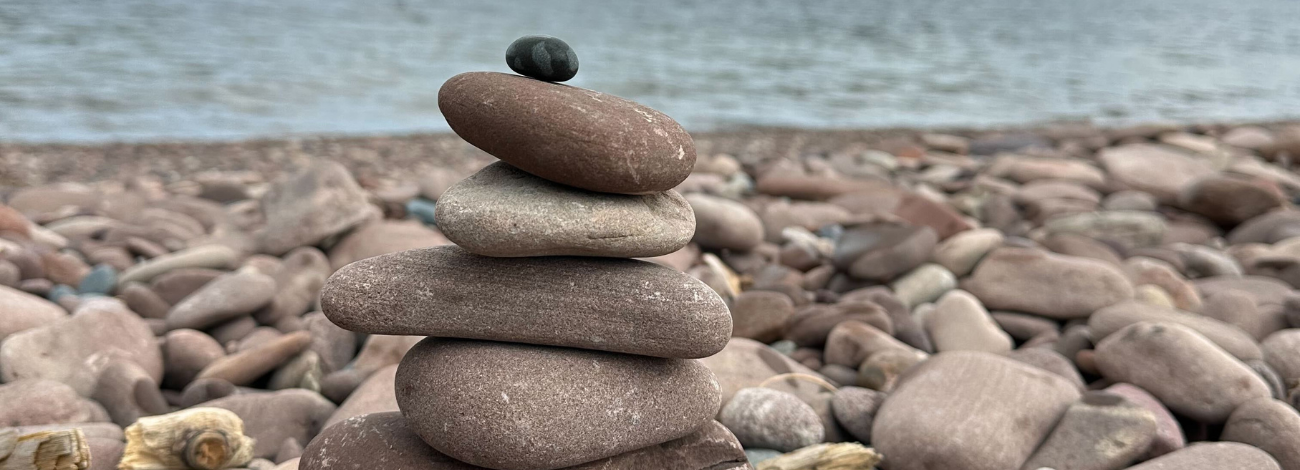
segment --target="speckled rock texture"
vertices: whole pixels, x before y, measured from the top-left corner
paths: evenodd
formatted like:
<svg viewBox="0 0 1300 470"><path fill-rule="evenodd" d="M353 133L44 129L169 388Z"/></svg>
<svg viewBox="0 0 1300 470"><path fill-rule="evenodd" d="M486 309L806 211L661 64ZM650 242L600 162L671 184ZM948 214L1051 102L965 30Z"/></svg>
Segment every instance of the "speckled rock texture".
<svg viewBox="0 0 1300 470"><path fill-rule="evenodd" d="M470 72L458 75L445 82L439 93L439 107L454 132L476 147L527 172L552 181L593 191L632 194L642 194L672 189L690 174L696 159L695 148L689 135L674 120L655 110L627 100L595 91L493 72Z"/></svg>
<svg viewBox="0 0 1300 470"><path fill-rule="evenodd" d="M504 341L592 349L660 357L697 358L714 354L724 348L732 330L730 313L720 297L704 284L684 274L653 263L622 259L563 257L505 259L474 255L458 247L446 246L391 254L358 261L333 274L322 291L322 309L332 322L348 330L372 334L421 335Z"/></svg>
<svg viewBox="0 0 1300 470"><path fill-rule="evenodd" d="M655 358L562 348L481 341L429 338L416 345L400 363L396 381L398 404L412 429L436 450L468 463L503 470L549 470L579 464L683 437L708 424L720 407L721 389L713 374L699 361Z"/></svg>
<svg viewBox="0 0 1300 470"><path fill-rule="evenodd" d="M544 180L503 162L497 162L451 187L438 202L436 213L439 228L447 238L469 251L485 256L512 257L567 255L631 258L659 256L674 252L689 243L695 231L695 218L690 204L679 194L672 190L641 195L594 193Z"/></svg>

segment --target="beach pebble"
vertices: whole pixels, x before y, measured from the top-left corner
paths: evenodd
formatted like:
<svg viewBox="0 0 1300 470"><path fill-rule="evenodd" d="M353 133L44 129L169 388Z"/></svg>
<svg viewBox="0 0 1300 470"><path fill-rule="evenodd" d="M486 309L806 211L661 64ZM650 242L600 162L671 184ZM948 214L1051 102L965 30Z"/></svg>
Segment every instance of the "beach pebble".
<svg viewBox="0 0 1300 470"><path fill-rule="evenodd" d="M1187 154L1162 145L1142 143L1135 143L1104 149L1098 153L1098 159L1106 169L1110 177L1130 188L1149 193L1165 204L1176 204L1183 188L1199 179L1213 175L1216 171L1210 164Z"/></svg>
<svg viewBox="0 0 1300 470"><path fill-rule="evenodd" d="M1270 335L1261 343L1264 358L1268 364L1280 375L1284 382L1291 380L1300 380L1300 329L1292 329L1280 330Z"/></svg>
<svg viewBox="0 0 1300 470"><path fill-rule="evenodd" d="M62 307L41 298L7 286L0 286L0 341L16 333L52 324L64 319L68 314Z"/></svg>
<svg viewBox="0 0 1300 470"><path fill-rule="evenodd" d="M101 373L91 397L105 408L113 422L121 426L129 426L141 417L163 414L169 412L169 407L162 395L157 382L135 363L123 360L112 360Z"/></svg>
<svg viewBox="0 0 1300 470"><path fill-rule="evenodd" d="M448 238L467 250L480 255L506 257L569 255L573 256L644 257L660 256L680 249L690 241L696 228L691 205L682 196L671 190L640 195L604 194L581 190L539 178L503 162L496 162L453 186L439 199L437 216L439 227Z"/></svg>
<svg viewBox="0 0 1300 470"><path fill-rule="evenodd" d="M425 442L439 451L467 463L494 468L554 468L583 463L686 436L709 422L720 405L720 388L712 373L698 361L654 358L572 349L505 343L429 338L416 345L403 359L396 378L397 400L409 425ZM609 403L621 403L618 409L609 408ZM495 374L483 375L482 370L493 370Z"/></svg>
<svg viewBox="0 0 1300 470"><path fill-rule="evenodd" d="M1047 438L1022 467L1032 469L1044 468L1063 469L1119 469L1133 462L1147 450L1157 431L1156 418L1150 411L1127 402L1123 397L1103 392L1087 392L1081 401L1071 404Z"/></svg>
<svg viewBox="0 0 1300 470"><path fill-rule="evenodd" d="M848 321L855 321L874 326L887 334L893 329L888 313L879 305L865 301L855 301L829 305L813 305L802 308L788 321L785 339L791 340L802 347L821 347L826 344L830 333L839 325Z"/></svg>
<svg viewBox="0 0 1300 470"><path fill-rule="evenodd" d="M506 61L511 70L525 76L551 82L562 82L573 78L578 71L579 62L575 52L566 42L555 37L534 35L521 37L510 44L506 52Z"/></svg>
<svg viewBox="0 0 1300 470"><path fill-rule="evenodd" d="M200 372L213 362L225 356L225 350L216 340L202 332L190 329L180 329L167 332L162 343L162 348L165 370L163 384L169 388L176 390L182 390L197 377Z"/></svg>
<svg viewBox="0 0 1300 470"><path fill-rule="evenodd" d="M1208 442L1199 443L1129 468L1126 470L1213 470L1236 469L1265 470L1282 470L1277 461L1264 451L1249 445L1232 442Z"/></svg>
<svg viewBox="0 0 1300 470"><path fill-rule="evenodd" d="M999 328L979 301L972 295L964 291L956 290L944 295L935 306L934 310L925 320L925 327L938 352L955 351L981 351L997 353L1010 351L1014 344L1012 338Z"/></svg>
<svg viewBox="0 0 1300 470"><path fill-rule="evenodd" d="M977 297L986 307L991 309L1019 311L1056 319L1066 319L1086 317L1096 310L1133 297L1133 287L1126 277L1116 267L1096 260L1048 253L1030 248L1000 248L989 254L976 268L968 280L962 283L962 288Z"/></svg>
<svg viewBox="0 0 1300 470"><path fill-rule="evenodd" d="M1212 221L1223 225L1234 226L1282 206L1285 201L1284 195L1261 184L1243 178L1224 176L1212 176L1197 180L1183 189L1179 196L1179 206L1189 211L1204 216Z"/></svg>
<svg viewBox="0 0 1300 470"><path fill-rule="evenodd" d="M1157 427L1155 436L1144 454L1145 458L1152 458L1172 452L1186 446L1186 439L1181 427L1173 415L1158 399L1139 387L1126 383L1117 383L1104 389L1105 392L1123 397L1130 403L1143 408L1152 413L1156 420Z"/></svg>
<svg viewBox="0 0 1300 470"><path fill-rule="evenodd" d="M1236 407L1254 398L1266 398L1271 396L1268 385L1247 366L1191 328L1171 323L1140 322L1128 326L1101 341L1096 348L1096 364L1103 376L1111 380L1131 383L1148 391L1176 413L1210 424L1223 423Z"/></svg>
<svg viewBox="0 0 1300 470"><path fill-rule="evenodd" d="M166 318L169 328L176 329L186 328L202 330L253 312L268 304L276 294L277 287L274 279L264 274L249 270L240 270L214 279L172 307Z"/></svg>
<svg viewBox="0 0 1300 470"><path fill-rule="evenodd" d="M91 269L80 281L77 290L80 294L91 294L108 295L112 293L116 286L117 282L117 271L114 267L104 264L100 264Z"/></svg>
<svg viewBox="0 0 1300 470"><path fill-rule="evenodd" d="M792 373L819 376L819 374L769 346L746 338L732 338L720 353L699 360L712 371L721 387L722 393L722 403L727 403L736 392L743 388L756 387L774 376Z"/></svg>
<svg viewBox="0 0 1300 470"><path fill-rule="evenodd" d="M456 247L439 247L391 254L359 261L335 273L323 288L321 303L325 314L336 324L352 331L382 334L417 334L576 347L663 357L703 358L722 349L731 333L731 316L725 304L707 286L671 269L647 262L606 258L550 257L508 259L478 256ZM498 292L511 292L509 297L497 296Z"/></svg>
<svg viewBox="0 0 1300 470"><path fill-rule="evenodd" d="M257 236L259 249L263 252L278 256L300 246L316 245L325 239L379 217L379 208L369 204L366 193L360 188L349 171L339 163L325 160L315 160L300 171L270 185L260 200L267 224Z"/></svg>
<svg viewBox="0 0 1300 470"><path fill-rule="evenodd" d="M692 193L685 196L694 213L696 225L693 241L705 249L722 250L749 251L763 242L765 230L763 222L753 210L739 202L720 197L697 193Z"/></svg>
<svg viewBox="0 0 1300 470"><path fill-rule="evenodd" d="M71 316L40 327L29 329L8 337L0 345L0 379L7 382L28 378L50 379L67 384L83 396L90 396L100 373L112 358L126 360L141 366L156 383L162 380L164 370L161 352L148 325L118 301L107 298L99 298L86 303Z"/></svg>
<svg viewBox="0 0 1300 470"><path fill-rule="evenodd" d="M888 281L924 263L929 257L938 240L936 233L931 228L884 223L869 223L848 228L837 241L832 259L835 265L855 277L878 281Z"/></svg>
<svg viewBox="0 0 1300 470"><path fill-rule="evenodd" d="M131 283L119 290L119 296L130 309L144 318L153 319L164 319L169 311L171 306L149 287L140 283Z"/></svg>
<svg viewBox="0 0 1300 470"><path fill-rule="evenodd" d="M325 274L339 269L346 265L359 260L396 252L451 244L449 240L441 233L414 221L398 221L384 220L366 224L353 231L329 250L329 269Z"/></svg>
<svg viewBox="0 0 1300 470"><path fill-rule="evenodd" d="M202 403L201 406L225 409L237 414L243 421L245 434L255 440L254 457L273 459L284 441L291 438L300 442L310 442L322 428L323 424L336 411L336 406L315 392L299 389L293 389L273 392L238 394Z"/></svg>
<svg viewBox="0 0 1300 470"><path fill-rule="evenodd" d="M334 424L355 417L375 413L399 411L395 388L395 379L398 366L394 364L380 369L369 376L346 400L341 403L335 412L325 423L323 427L328 428Z"/></svg>
<svg viewBox="0 0 1300 470"><path fill-rule="evenodd" d="M731 310L733 325L732 336L752 339L766 343L778 340L784 335L787 322L795 313L795 308L789 296L778 292L762 291L746 291L737 296L732 303Z"/></svg>
<svg viewBox="0 0 1300 470"><path fill-rule="evenodd" d="M499 73L471 72L455 76L445 82L439 92L439 107L454 132L471 144L520 169L551 181L592 191L631 194L644 194L672 189L690 174L696 159L694 144L689 135L673 120L660 112L627 100L598 92ZM584 139L571 139L571 135L583 135Z"/></svg>
<svg viewBox="0 0 1300 470"><path fill-rule="evenodd" d="M1136 211L1103 211L1099 212L1083 212L1053 217L1043 223L1042 230L1049 235L1071 234L1082 235L1096 240L1110 243L1125 248L1145 247L1158 245L1164 240L1169 228L1165 218L1156 213Z"/></svg>
<svg viewBox="0 0 1300 470"><path fill-rule="evenodd" d="M189 408L210 401L242 393L236 386L223 379L211 378L194 380L183 390L178 404L183 408Z"/></svg>
<svg viewBox="0 0 1300 470"><path fill-rule="evenodd" d="M135 265L121 273L118 277L118 283L120 287L132 282L148 282L161 275L181 268L206 268L219 269L233 267L237 261L237 253L230 248L220 245L203 245L157 257Z"/></svg>
<svg viewBox="0 0 1300 470"><path fill-rule="evenodd" d="M103 407L94 401L80 396L74 389L63 383L41 379L9 380L0 385L0 428L12 426L29 426L51 424L105 422L111 420Z"/></svg>
<svg viewBox="0 0 1300 470"><path fill-rule="evenodd" d="M1089 317L1088 325L1096 341L1100 341L1118 332L1127 326L1140 322L1161 322L1181 325L1190 328L1240 360L1259 359L1263 357L1260 347L1248 333L1238 327L1224 323L1215 319L1180 311L1172 308L1132 301L1126 301L1099 310Z"/></svg>
<svg viewBox="0 0 1300 470"><path fill-rule="evenodd" d="M307 331L312 335L312 343L310 349L320 356L324 372L328 373L340 369L352 360L358 348L357 337L354 333L339 327L331 322L321 312L315 312L302 317Z"/></svg>
<svg viewBox="0 0 1300 470"><path fill-rule="evenodd" d="M1043 369L1064 378L1081 390L1085 389L1085 383L1074 363L1054 350L1040 347L1024 347L1005 353L1007 357L1022 363Z"/></svg>
<svg viewBox="0 0 1300 470"><path fill-rule="evenodd" d="M1002 470L1020 467L1049 434L1059 418L1069 405L1080 397L1080 392L1066 380L1045 371L985 352L960 351L937 354L914 368L884 401L875 414L871 436L873 445L887 460L887 467L893 470L941 468L959 468L971 470Z"/></svg>
<svg viewBox="0 0 1300 470"><path fill-rule="evenodd" d="M875 413L886 397L884 393L869 389L851 386L846 386L837 390L831 402L836 421L854 438L860 442L871 443L871 432Z"/></svg>
<svg viewBox="0 0 1300 470"><path fill-rule="evenodd" d="M274 276L276 291L269 304L254 313L254 317L259 323L273 325L280 321L301 315L308 310L317 298L321 287L332 272L329 259L319 250L313 247L301 247L291 251L284 256L281 268Z"/></svg>
<svg viewBox="0 0 1300 470"><path fill-rule="evenodd" d="M280 336L254 347L217 359L199 373L196 379L217 378L225 380L237 385L248 385L264 375L271 372L311 346L313 336L304 330Z"/></svg>
<svg viewBox="0 0 1300 470"><path fill-rule="evenodd" d="M214 280L229 273L221 270L202 268L181 268L158 276L150 284L150 288L163 300L170 306L176 305Z"/></svg>
<svg viewBox="0 0 1300 470"><path fill-rule="evenodd" d="M1201 312L1203 301L1198 291L1193 284L1184 277L1171 265L1161 260L1140 256L1133 256L1124 261L1123 270L1134 286L1149 284L1157 286L1169 294L1174 306L1180 309L1193 312Z"/></svg>
<svg viewBox="0 0 1300 470"><path fill-rule="evenodd" d="M1225 441L1239 442L1251 445L1267 452L1278 461L1283 470L1291 470L1300 469L1300 427L1300 414L1296 409L1281 401L1261 398L1243 404L1233 411L1225 425L1221 439Z"/></svg>
<svg viewBox="0 0 1300 470"><path fill-rule="evenodd" d="M821 442L824 434L822 423L815 410L797 397L788 393L764 388L745 388L737 392L718 414L719 421L731 431L743 446L766 448L787 452Z"/></svg>
<svg viewBox="0 0 1300 470"><path fill-rule="evenodd" d="M976 229L957 234L945 240L936 247L930 259L947 269L957 276L964 276L970 273L984 256L1003 243L1004 235L996 229Z"/></svg>

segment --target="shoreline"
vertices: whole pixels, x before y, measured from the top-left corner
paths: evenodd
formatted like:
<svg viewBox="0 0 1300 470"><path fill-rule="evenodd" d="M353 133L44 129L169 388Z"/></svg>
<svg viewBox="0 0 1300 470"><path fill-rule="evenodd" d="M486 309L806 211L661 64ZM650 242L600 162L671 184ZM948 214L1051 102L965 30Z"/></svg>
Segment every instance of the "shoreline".
<svg viewBox="0 0 1300 470"><path fill-rule="evenodd" d="M344 163L366 186L385 186L384 180L403 181L436 168L475 169L494 159L449 132L360 136L317 135L225 141L178 141L83 143L29 143L0 141L0 188L15 188L63 182L89 183L116 180L129 176L149 175L171 184L204 172L255 172L270 180L317 157ZM1250 122L1154 123L1107 128L1086 122L1048 122L1030 125L989 128L882 128L851 129L753 128L692 133L699 155L728 154L750 166L778 158L832 153L852 148L896 149L917 141L922 134L950 134L974 139L1011 135L1033 135L1056 142L1095 139L1118 140L1128 136L1151 137L1169 131L1185 130L1214 135L1232 127L1256 126L1273 129L1300 124L1300 120Z"/></svg>

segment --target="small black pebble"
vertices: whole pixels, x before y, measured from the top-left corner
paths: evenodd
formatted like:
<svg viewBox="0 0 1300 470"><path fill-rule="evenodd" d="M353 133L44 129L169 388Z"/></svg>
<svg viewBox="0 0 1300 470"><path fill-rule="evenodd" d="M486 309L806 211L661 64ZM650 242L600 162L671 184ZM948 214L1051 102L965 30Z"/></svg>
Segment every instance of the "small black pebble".
<svg viewBox="0 0 1300 470"><path fill-rule="evenodd" d="M545 81L559 82L566 81L574 77L578 71L579 63L576 54L569 45L560 39L548 36L524 36L514 41L506 50L506 61L511 70L522 75Z"/></svg>

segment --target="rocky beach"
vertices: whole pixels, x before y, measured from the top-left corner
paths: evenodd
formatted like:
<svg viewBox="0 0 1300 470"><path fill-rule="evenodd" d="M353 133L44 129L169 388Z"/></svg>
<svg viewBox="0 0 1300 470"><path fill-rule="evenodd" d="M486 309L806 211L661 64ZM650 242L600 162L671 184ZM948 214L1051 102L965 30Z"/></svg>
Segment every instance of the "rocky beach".
<svg viewBox="0 0 1300 470"><path fill-rule="evenodd" d="M0 469L548 470L565 469L1207 470L1224 468L1300 470L1300 172L1300 123L1164 124L1117 128L1068 123L999 130L758 130L689 134L670 117L633 101L552 81L567 79L564 46L510 66L542 80L493 72L462 73L443 84L438 103L456 134L341 138L321 137L222 143L0 144Z"/></svg>

